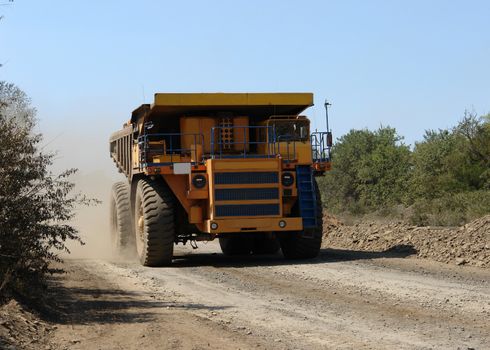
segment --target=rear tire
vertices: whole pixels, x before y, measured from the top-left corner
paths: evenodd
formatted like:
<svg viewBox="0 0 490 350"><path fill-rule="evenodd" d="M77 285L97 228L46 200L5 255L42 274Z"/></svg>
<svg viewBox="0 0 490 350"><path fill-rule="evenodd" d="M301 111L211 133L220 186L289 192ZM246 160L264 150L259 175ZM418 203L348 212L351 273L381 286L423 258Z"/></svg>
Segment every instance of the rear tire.
<svg viewBox="0 0 490 350"><path fill-rule="evenodd" d="M114 255L130 253L134 248L134 237L132 220L130 198L130 186L125 182L118 182L113 185L112 189L110 209L111 223L111 244Z"/></svg>
<svg viewBox="0 0 490 350"><path fill-rule="evenodd" d="M172 194L166 184L148 179L140 179L137 185L135 200L135 218L136 246L139 259L142 265L147 266L163 266L170 265L172 261L175 236L174 211L174 202Z"/></svg>
<svg viewBox="0 0 490 350"><path fill-rule="evenodd" d="M321 247L323 231L323 224L322 205L320 193L315 179L314 183L316 199L316 205L317 227L313 229L313 237L305 237L302 231L288 232L282 233L279 240L283 254L286 259L305 259L314 258L318 256Z"/></svg>
<svg viewBox="0 0 490 350"><path fill-rule="evenodd" d="M240 235L239 233L235 234L232 234L219 237L219 243L222 251L224 255L230 256L239 255L250 255L252 250L254 241L253 242L253 237Z"/></svg>
<svg viewBox="0 0 490 350"><path fill-rule="evenodd" d="M253 246L252 253L256 255L260 255L277 254L280 249L280 245L278 239L265 233L266 234L260 234L255 237Z"/></svg>

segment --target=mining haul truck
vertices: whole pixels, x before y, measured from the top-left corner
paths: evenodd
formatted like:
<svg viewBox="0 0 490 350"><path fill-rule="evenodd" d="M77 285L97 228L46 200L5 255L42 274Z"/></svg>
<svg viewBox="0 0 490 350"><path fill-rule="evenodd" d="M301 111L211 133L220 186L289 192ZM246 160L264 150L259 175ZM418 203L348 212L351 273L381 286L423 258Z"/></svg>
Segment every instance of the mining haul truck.
<svg viewBox="0 0 490 350"><path fill-rule="evenodd" d="M113 185L111 203L111 237L115 251L135 251L144 266L162 266L171 264L175 244L189 242L195 248L198 241L209 241L218 238L222 252L227 255L274 254L281 250L286 259L302 259L316 257L320 249L322 237L322 205L315 177L330 169L331 132L310 132L310 121L301 113L313 104L313 93L156 93L153 104L143 104L132 112L131 119L110 137L110 155L118 168L128 179Z"/></svg>

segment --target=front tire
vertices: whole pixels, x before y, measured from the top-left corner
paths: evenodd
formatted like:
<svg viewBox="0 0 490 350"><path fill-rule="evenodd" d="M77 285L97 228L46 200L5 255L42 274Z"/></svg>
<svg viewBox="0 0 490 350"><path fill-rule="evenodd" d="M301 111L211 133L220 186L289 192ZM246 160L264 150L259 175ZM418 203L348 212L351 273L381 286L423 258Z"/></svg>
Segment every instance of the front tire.
<svg viewBox="0 0 490 350"><path fill-rule="evenodd" d="M174 202L172 194L166 184L152 180L146 179L140 179L137 185L135 200L135 220L136 248L141 264L145 266L163 266L170 265L172 261L175 236L174 211Z"/></svg>

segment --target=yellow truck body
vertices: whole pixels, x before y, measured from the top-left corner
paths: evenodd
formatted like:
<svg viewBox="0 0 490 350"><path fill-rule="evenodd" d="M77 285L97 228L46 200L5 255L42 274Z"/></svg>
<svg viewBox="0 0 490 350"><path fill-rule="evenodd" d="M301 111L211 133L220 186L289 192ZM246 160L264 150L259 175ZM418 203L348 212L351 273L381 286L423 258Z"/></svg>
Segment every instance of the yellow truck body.
<svg viewBox="0 0 490 350"><path fill-rule="evenodd" d="M113 240L119 248L135 242L142 263L146 265L170 264L172 258L169 246L159 253L153 253L150 243L155 236L160 242L173 240L172 244L219 238L224 253L252 253L259 251L271 252L281 247L285 256L298 257L311 257L319 249L318 240L321 217L318 207L319 197L315 177L330 169L330 149L325 132L310 133L310 121L300 114L314 103L312 93L156 93L153 104L144 104L134 110L129 121L110 137L110 154L117 167L127 178L126 184L115 184L112 204ZM163 219L157 223L146 212L154 209L144 195L151 197L151 193L159 199L161 216L175 215L174 221L165 225ZM302 256L304 242L315 247ZM131 228L119 225L123 220ZM130 216L125 221L121 216ZM130 208L124 211L119 207Z"/></svg>

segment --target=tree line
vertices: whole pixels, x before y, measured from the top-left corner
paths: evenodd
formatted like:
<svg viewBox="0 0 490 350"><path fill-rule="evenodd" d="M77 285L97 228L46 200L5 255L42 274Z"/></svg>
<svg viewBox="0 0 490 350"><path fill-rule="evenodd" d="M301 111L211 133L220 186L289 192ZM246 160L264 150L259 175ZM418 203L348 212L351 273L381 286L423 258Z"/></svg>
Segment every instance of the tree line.
<svg viewBox="0 0 490 350"><path fill-rule="evenodd" d="M320 180L320 186L327 210L335 214L345 214L359 216L375 213L383 216L402 217L418 225L459 225L478 217L490 213L490 114L479 117L474 112L465 112L460 122L453 128L426 131L422 140L417 142L411 147L403 142L403 137L392 127L381 127L376 130L352 130L338 139L333 148L333 170L327 173L324 179Z"/></svg>

